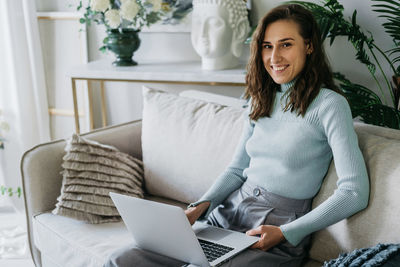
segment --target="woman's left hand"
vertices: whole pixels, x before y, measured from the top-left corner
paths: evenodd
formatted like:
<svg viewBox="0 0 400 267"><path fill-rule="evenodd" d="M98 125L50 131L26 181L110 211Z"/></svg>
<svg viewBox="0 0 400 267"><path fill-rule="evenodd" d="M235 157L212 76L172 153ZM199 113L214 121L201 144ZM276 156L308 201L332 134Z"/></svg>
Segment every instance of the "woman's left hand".
<svg viewBox="0 0 400 267"><path fill-rule="evenodd" d="M260 249L264 251L266 251L280 243L285 240L285 238L280 228L276 226L270 225L262 225L254 229L252 229L246 232L246 234L251 236L260 235L260 240L251 247L251 248L255 248Z"/></svg>

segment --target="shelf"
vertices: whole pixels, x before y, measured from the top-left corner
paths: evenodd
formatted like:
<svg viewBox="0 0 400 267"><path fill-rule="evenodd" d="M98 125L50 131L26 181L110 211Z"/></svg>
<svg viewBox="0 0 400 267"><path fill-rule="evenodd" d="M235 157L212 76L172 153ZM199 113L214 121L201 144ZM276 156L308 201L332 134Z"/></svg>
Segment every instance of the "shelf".
<svg viewBox="0 0 400 267"><path fill-rule="evenodd" d="M73 67L67 74L70 78L86 80L121 81L135 81L181 83L187 83L212 84L216 85L220 84L245 85L245 64L243 63L236 68L232 69L213 71L201 69L201 62L171 62L167 63L141 62L136 66L124 67L117 67L113 66L111 61L107 60L100 60Z"/></svg>

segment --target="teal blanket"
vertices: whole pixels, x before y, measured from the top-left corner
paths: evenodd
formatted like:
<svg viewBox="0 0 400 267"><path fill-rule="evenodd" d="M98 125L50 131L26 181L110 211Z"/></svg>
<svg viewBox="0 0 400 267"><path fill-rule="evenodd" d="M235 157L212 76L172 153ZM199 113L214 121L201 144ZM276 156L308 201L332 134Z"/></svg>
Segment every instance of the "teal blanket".
<svg viewBox="0 0 400 267"><path fill-rule="evenodd" d="M394 258L398 259L397 255L400 255L400 244L379 244L373 247L358 249L351 252L342 254L336 259L324 263L324 267L357 267L362 266L369 267L382 266ZM392 266L400 266L400 262L397 261L398 265L389 265Z"/></svg>

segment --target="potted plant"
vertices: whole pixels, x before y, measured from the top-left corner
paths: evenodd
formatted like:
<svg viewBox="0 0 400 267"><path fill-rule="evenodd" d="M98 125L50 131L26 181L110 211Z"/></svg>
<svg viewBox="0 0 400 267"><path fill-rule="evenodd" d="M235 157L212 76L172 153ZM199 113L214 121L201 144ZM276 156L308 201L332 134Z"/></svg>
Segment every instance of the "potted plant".
<svg viewBox="0 0 400 267"><path fill-rule="evenodd" d="M373 36L369 31L367 35L357 23L357 10L354 10L351 18L346 19L343 14L344 8L337 0L324 0L321 4L299 1L290 1L290 3L296 3L302 5L310 10L314 15L320 27L322 39L330 39L331 46L337 36L346 36L356 50L356 59L367 67L370 74L373 78L380 93L380 96L370 89L364 86L353 83L340 73L335 73L335 77L339 82L341 88L349 101L353 117L358 117L366 123L398 129L400 129L400 110L399 112L400 82L400 2L391 0L371 0L376 3L372 5L374 11L381 15L378 16L387 20L382 25L393 42L393 48L387 51L383 51L376 43ZM390 93L392 103L387 103L384 99L384 89ZM385 73L383 69L383 64L387 64L391 68L391 73ZM383 83L378 80L376 76L377 71L381 73L384 78Z"/></svg>
<svg viewBox="0 0 400 267"><path fill-rule="evenodd" d="M192 9L191 1L183 0L89 0L84 8L82 0L80 0L77 10L84 10L83 16L79 21L90 26L92 21L97 24L104 25L106 29L107 35L103 41L103 45L99 50L104 51L109 50L115 53L117 59L113 63L113 65L120 66L130 66L138 64L132 60L133 53L140 47L140 40L138 34L144 26L149 26L157 22L162 21L166 23L172 23L183 18Z"/></svg>

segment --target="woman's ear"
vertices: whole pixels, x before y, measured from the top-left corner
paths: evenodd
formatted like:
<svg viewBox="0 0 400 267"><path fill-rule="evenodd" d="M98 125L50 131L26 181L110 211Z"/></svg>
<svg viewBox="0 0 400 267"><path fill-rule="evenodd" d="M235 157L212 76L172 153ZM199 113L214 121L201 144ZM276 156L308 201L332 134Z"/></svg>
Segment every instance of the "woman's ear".
<svg viewBox="0 0 400 267"><path fill-rule="evenodd" d="M233 55L236 57L240 57L243 49L244 40L245 41L250 30L249 23L247 18L241 18L237 24L235 29L233 29L232 47L231 47Z"/></svg>
<svg viewBox="0 0 400 267"><path fill-rule="evenodd" d="M313 46L311 42L309 40L306 44L307 50L306 49L306 54L309 55L313 52Z"/></svg>

